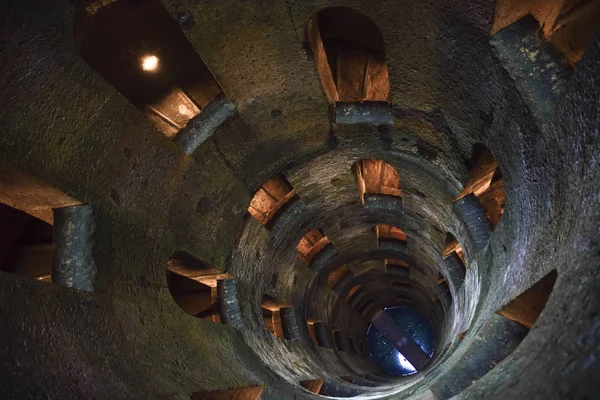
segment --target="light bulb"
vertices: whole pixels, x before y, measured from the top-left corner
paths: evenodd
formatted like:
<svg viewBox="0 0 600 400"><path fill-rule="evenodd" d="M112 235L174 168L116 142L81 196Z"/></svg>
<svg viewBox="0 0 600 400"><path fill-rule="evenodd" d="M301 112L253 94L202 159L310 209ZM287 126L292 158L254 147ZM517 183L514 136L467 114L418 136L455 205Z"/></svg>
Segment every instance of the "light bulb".
<svg viewBox="0 0 600 400"><path fill-rule="evenodd" d="M149 72L154 71L158 68L159 60L157 56L153 55L147 55L149 56L144 56L142 59L142 69L145 71Z"/></svg>

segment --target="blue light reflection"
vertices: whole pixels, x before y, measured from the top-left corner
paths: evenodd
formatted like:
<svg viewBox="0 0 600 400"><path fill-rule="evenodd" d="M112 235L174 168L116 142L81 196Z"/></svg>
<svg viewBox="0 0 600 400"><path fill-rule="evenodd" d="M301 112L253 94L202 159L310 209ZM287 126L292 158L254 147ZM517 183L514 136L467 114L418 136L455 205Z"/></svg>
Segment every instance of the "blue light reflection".
<svg viewBox="0 0 600 400"><path fill-rule="evenodd" d="M376 327L371 324L368 329L367 336L367 348L370 355L374 362L385 372L392 375L401 376L406 376L411 375L417 372L410 362L380 333ZM433 327L430 321L411 306L405 305L387 308L386 311L406 332L430 357L433 355L435 344L435 336Z"/></svg>

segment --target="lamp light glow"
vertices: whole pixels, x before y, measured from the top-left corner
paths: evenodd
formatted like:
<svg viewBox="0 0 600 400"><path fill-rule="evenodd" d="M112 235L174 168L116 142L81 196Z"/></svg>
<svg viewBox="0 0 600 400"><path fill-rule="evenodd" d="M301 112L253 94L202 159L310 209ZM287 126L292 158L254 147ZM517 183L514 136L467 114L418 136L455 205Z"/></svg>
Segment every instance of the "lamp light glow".
<svg viewBox="0 0 600 400"><path fill-rule="evenodd" d="M142 68L144 71L151 72L157 70L159 64L159 60L157 56L153 55L147 55L142 58Z"/></svg>

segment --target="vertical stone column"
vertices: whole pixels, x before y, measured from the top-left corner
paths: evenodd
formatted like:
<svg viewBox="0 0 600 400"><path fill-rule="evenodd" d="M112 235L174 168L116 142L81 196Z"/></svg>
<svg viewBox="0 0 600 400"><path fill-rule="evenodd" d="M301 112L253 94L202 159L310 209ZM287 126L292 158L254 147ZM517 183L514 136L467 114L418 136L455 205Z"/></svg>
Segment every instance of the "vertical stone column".
<svg viewBox="0 0 600 400"><path fill-rule="evenodd" d="M280 313L282 324L283 331L285 339L294 340L300 340L301 336L299 327L295 311L292 307L288 307L280 309Z"/></svg>
<svg viewBox="0 0 600 400"><path fill-rule="evenodd" d="M242 328L243 324L237 289L237 279L224 279L217 281L217 288L219 300L220 316L223 323L231 325L238 329Z"/></svg>
<svg viewBox="0 0 600 400"><path fill-rule="evenodd" d="M54 209L54 244L55 248L51 274L53 283L59 285L90 292L94 291L97 269L93 257L93 239L95 224L92 206L87 205L77 205Z"/></svg>

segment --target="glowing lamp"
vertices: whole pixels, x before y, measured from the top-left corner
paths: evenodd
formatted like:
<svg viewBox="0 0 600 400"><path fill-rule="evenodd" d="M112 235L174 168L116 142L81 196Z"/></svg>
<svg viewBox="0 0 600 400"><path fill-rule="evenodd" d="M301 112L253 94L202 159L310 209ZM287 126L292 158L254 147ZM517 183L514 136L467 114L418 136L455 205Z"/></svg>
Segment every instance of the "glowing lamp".
<svg viewBox="0 0 600 400"><path fill-rule="evenodd" d="M142 58L142 69L145 71L150 72L154 71L158 68L159 60L157 56L153 55L149 55Z"/></svg>

